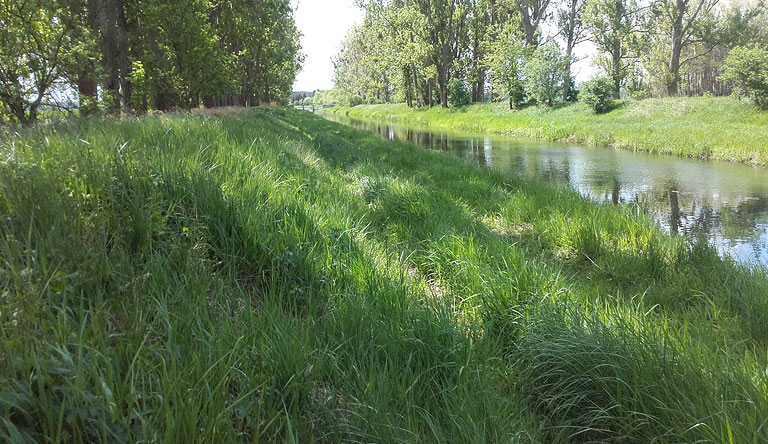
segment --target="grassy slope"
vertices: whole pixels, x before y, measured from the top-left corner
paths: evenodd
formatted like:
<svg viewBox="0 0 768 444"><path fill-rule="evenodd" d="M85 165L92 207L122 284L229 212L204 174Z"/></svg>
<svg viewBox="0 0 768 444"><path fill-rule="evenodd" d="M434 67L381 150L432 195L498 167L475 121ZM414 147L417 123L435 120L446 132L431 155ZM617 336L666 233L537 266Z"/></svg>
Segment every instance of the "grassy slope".
<svg viewBox="0 0 768 444"><path fill-rule="evenodd" d="M605 114L596 115L586 105L579 103L549 108L530 107L519 111L509 111L504 104L484 104L446 110L438 108L414 110L402 105L372 105L335 109L330 112L346 113L351 117L372 118L432 125L438 127L501 133L524 137L564 140L587 144L610 146L619 148L768 166L768 112L761 111L753 105L730 98L665 98L623 102L621 107Z"/></svg>
<svg viewBox="0 0 768 444"><path fill-rule="evenodd" d="M255 109L214 115L161 116L123 122L87 121L6 134L0 138L0 321L0 441L23 442L563 442L765 442L768 438L768 391L765 372L768 337L768 277L719 258L710 248L663 235L645 218L617 207L593 205L569 190L476 168L447 156L379 139L297 110Z"/></svg>

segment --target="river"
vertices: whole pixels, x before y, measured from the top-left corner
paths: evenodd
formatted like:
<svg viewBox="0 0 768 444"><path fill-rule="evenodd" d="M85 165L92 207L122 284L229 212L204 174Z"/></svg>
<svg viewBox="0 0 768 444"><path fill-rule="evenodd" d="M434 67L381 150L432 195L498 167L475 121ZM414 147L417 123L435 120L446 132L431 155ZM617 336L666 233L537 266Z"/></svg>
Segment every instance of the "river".
<svg viewBox="0 0 768 444"><path fill-rule="evenodd" d="M408 142L430 149L443 151L479 165L519 175L538 177L556 183L567 184L584 196L600 203L637 206L648 213L661 228L671 234L698 238L703 235L722 255L729 255L742 262L768 266L768 168L740 165L594 147L521 139L500 135L441 130L394 123L360 120L333 114L322 114L328 119L356 128L376 132L386 139Z"/></svg>

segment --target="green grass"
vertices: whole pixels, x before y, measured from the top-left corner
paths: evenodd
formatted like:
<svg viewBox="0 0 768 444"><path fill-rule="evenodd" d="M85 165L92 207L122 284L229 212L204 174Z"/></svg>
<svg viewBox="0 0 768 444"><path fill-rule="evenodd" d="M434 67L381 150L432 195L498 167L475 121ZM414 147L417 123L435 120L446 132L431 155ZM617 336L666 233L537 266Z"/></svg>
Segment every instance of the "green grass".
<svg viewBox="0 0 768 444"><path fill-rule="evenodd" d="M768 297L768 275L719 257L709 246L663 235L647 217L622 208L592 204L568 189L475 167L449 156L379 139L301 111L254 109L203 115L169 115L117 122L107 120L73 121L0 135L0 442L145 442L353 442L674 443L683 442L760 443L768 441Z"/></svg>
<svg viewBox="0 0 768 444"><path fill-rule="evenodd" d="M691 157L768 166L768 114L749 103L726 97L698 97L694 98L664 98L621 102L617 108L605 114L596 114L583 103L560 105L553 108L530 107L517 111L510 111L507 105L500 103L472 105L455 109L411 109L403 105L364 105L353 108L336 108L328 111L346 114L352 117L415 123L447 129L458 129L507 134L518 137L564 140L569 142Z"/></svg>

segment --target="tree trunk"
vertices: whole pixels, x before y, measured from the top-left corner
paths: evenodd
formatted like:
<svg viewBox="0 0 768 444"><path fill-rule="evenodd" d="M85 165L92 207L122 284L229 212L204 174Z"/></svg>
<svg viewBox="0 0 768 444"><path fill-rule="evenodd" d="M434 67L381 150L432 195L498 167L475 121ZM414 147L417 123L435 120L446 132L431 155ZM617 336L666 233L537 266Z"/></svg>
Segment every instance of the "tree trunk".
<svg viewBox="0 0 768 444"><path fill-rule="evenodd" d="M130 50L128 38L127 21L125 13L125 9L124 0L112 0L113 4L112 8L115 15L116 30L115 28L118 55L117 60L118 65L122 104L126 109L126 111L132 111L134 107L132 101L132 90L131 77L132 67L129 50Z"/></svg>
<svg viewBox="0 0 768 444"><path fill-rule="evenodd" d="M427 101L428 105L430 108L434 106L433 95L434 78L430 78L428 81L427 86Z"/></svg>
<svg viewBox="0 0 768 444"><path fill-rule="evenodd" d="M520 9L523 28L525 36L525 40L526 46L535 46L536 44L535 34L536 30L533 20L530 14L529 8L530 0L522 0L520 3Z"/></svg>
<svg viewBox="0 0 768 444"><path fill-rule="evenodd" d="M620 91L622 78L621 59L621 51L620 42L614 43L614 49L612 53L612 71L611 75L613 82L614 89L613 92L613 100L620 100Z"/></svg>
<svg viewBox="0 0 768 444"><path fill-rule="evenodd" d="M571 60L575 44L576 35L576 25L578 0L570 0L570 8L568 14L568 34L566 37L566 61L563 90L562 102L567 102L569 98L571 90Z"/></svg>
<svg viewBox="0 0 768 444"><path fill-rule="evenodd" d="M440 103L443 108L448 108L447 86L448 80L447 78L448 76L446 72L447 68L443 66L438 68L438 85L440 97Z"/></svg>
<svg viewBox="0 0 768 444"><path fill-rule="evenodd" d="M474 64L476 78L473 86L472 101L478 103L484 101L485 80L486 74L485 69L481 67L482 63L482 58L480 37L475 34L473 44L473 66ZM488 19L487 14L484 18L483 27L487 26Z"/></svg>
<svg viewBox="0 0 768 444"><path fill-rule="evenodd" d="M128 55L128 47L127 34L124 10L121 0L89 0L89 6L95 22L95 28L99 29L102 39L102 60L106 77L104 83L104 88L108 93L112 102L107 108L113 113L119 114L121 107L121 95L120 86L123 85L123 94L130 93L129 79L130 63Z"/></svg>
<svg viewBox="0 0 768 444"><path fill-rule="evenodd" d="M670 77L668 80L667 91L667 95L672 96L678 95L679 83L680 57L681 57L682 43L678 35L673 30L673 37L671 54L668 67Z"/></svg>
<svg viewBox="0 0 768 444"><path fill-rule="evenodd" d="M473 102L479 103L484 102L485 94L484 96L485 86L485 79L486 73L484 69L479 69L478 76L474 90Z"/></svg>

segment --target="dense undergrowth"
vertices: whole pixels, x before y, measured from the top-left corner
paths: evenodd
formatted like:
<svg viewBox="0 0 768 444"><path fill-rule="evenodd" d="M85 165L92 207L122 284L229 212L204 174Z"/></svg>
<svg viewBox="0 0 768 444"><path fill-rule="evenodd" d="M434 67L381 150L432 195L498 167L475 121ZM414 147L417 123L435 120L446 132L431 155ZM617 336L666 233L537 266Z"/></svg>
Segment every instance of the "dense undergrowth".
<svg viewBox="0 0 768 444"><path fill-rule="evenodd" d="M124 121L76 121L3 134L0 143L0 442L360 442L675 443L684 442L759 443L768 441L768 392L766 370L768 338L768 276L721 258L706 245L666 236L645 217L626 209L589 203L571 190L478 168L445 155L381 139L296 110L252 109L204 115L171 115Z"/></svg>
<svg viewBox="0 0 768 444"><path fill-rule="evenodd" d="M583 103L566 104L550 108L529 107L512 112L502 103L472 105L458 108L411 109L404 105L364 105L353 108L337 108L329 111L360 118L371 118L423 124L448 129L459 129L500 133L522 137L561 140L633 150L768 166L768 113L749 103L726 97L684 97L680 98L662 98L622 102L612 111L597 115Z"/></svg>

